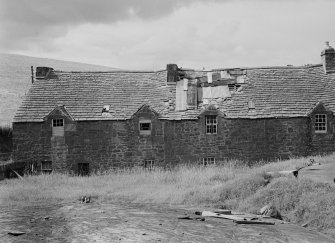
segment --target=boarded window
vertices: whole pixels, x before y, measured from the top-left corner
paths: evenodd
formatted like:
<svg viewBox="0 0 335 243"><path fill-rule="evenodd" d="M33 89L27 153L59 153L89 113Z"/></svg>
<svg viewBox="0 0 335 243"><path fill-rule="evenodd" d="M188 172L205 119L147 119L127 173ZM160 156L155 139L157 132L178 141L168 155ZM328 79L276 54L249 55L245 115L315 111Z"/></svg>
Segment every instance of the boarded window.
<svg viewBox="0 0 335 243"><path fill-rule="evenodd" d="M209 115L205 116L205 122L206 130L206 134L217 134L217 116L213 115Z"/></svg>
<svg viewBox="0 0 335 243"><path fill-rule="evenodd" d="M326 133L327 131L327 119L326 114L316 114L315 117L315 132L318 133Z"/></svg>
<svg viewBox="0 0 335 243"><path fill-rule="evenodd" d="M150 171L154 169L154 160L144 160L143 167L144 165L144 169L150 170Z"/></svg>
<svg viewBox="0 0 335 243"><path fill-rule="evenodd" d="M52 161L41 161L41 169L42 173L51 173L52 171Z"/></svg>
<svg viewBox="0 0 335 243"><path fill-rule="evenodd" d="M151 133L151 120L140 120L139 123L139 130L141 135L150 135Z"/></svg>
<svg viewBox="0 0 335 243"><path fill-rule="evenodd" d="M89 163L78 163L78 175L83 176L88 176L89 174Z"/></svg>
<svg viewBox="0 0 335 243"><path fill-rule="evenodd" d="M52 136L54 137L59 136L63 137L64 135L64 119L53 119L52 122Z"/></svg>
<svg viewBox="0 0 335 243"><path fill-rule="evenodd" d="M209 166L217 164L215 162L215 158L213 157L207 157L202 159L204 160L202 162L204 167L205 166Z"/></svg>

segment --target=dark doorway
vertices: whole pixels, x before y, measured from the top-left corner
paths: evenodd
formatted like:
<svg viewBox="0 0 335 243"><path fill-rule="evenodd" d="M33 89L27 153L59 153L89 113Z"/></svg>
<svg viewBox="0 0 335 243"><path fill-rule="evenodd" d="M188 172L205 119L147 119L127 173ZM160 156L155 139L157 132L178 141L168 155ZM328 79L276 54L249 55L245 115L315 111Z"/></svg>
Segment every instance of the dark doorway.
<svg viewBox="0 0 335 243"><path fill-rule="evenodd" d="M88 176L89 174L89 163L78 163L78 175L83 176Z"/></svg>

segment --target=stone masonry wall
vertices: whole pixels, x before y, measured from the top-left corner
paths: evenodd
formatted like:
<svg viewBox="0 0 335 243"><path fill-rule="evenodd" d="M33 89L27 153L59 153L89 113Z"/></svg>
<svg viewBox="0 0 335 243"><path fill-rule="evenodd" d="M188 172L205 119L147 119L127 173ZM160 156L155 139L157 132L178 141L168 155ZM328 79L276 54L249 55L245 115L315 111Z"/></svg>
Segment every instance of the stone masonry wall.
<svg viewBox="0 0 335 243"><path fill-rule="evenodd" d="M70 131L65 131L65 138L52 138L50 121L39 123L14 123L13 129L14 145L14 161L25 161L32 159L38 161L51 160L53 164L53 169L57 171L63 171L67 170L75 172L78 170L78 163L89 163L90 171L138 166L142 166L144 160L154 160L156 166L169 167L181 163L197 163L207 157L215 157L216 161L225 161L229 159L239 159L249 163L259 160L285 159L294 156L306 156L311 154L331 152L335 150L334 146L333 125L332 117L328 119L330 127L327 134L315 134L313 130L313 118L261 119L226 119L218 116L218 134L206 134L204 116L197 120L177 121L159 120L156 114L146 106L134 115L132 119L124 121L90 121L72 122ZM152 128L151 134L142 136L139 132L139 121L143 118L151 120Z"/></svg>

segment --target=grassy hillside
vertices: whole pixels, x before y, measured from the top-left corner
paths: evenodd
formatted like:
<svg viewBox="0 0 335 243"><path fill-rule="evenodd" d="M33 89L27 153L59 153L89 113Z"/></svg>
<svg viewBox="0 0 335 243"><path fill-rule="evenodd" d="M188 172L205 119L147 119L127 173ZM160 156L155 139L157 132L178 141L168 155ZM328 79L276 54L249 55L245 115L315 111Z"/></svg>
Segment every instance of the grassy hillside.
<svg viewBox="0 0 335 243"><path fill-rule="evenodd" d="M40 58L18 55L0 53L0 125L4 123L10 123L15 113L15 112L29 88L31 83L31 66L35 68L38 66L48 66L54 68L55 70L72 71L107 71L114 70L115 68L81 63L57 60L44 58Z"/></svg>
<svg viewBox="0 0 335 243"><path fill-rule="evenodd" d="M308 227L327 233L335 237L335 198L334 187L327 183L321 183L313 181L303 176L297 178L289 177L276 177L269 181L264 172L269 171L291 170L306 164L310 158L301 158L250 167L235 161L231 161L215 167L183 166L170 171L158 170L151 172L141 170L137 171L109 172L93 175L89 177L80 177L61 174L55 174L23 177L23 180L6 180L0 183L0 204L6 205L35 204L39 202L50 202L66 200L76 200L85 195L92 195L94 201L108 202L121 199L141 203L147 203L181 205L203 208L208 206L239 210L246 212L257 213L262 206L270 203L276 206L283 215L285 220L299 224L308 223ZM323 157L311 157L322 164L333 163L335 155Z"/></svg>

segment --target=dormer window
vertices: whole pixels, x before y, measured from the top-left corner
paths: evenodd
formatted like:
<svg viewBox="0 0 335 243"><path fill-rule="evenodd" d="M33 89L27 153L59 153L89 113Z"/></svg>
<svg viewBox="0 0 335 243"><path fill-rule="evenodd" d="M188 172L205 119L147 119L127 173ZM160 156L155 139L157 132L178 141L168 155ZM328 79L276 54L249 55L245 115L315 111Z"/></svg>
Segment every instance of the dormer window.
<svg viewBox="0 0 335 243"><path fill-rule="evenodd" d="M63 137L64 135L64 119L52 119L52 136L55 137Z"/></svg>
<svg viewBox="0 0 335 243"><path fill-rule="evenodd" d="M139 129L140 135L151 135L151 120L143 119L142 118L139 122Z"/></svg>
<svg viewBox="0 0 335 243"><path fill-rule="evenodd" d="M209 115L205 116L205 122L206 130L206 134L217 134L217 116L215 115Z"/></svg>
<svg viewBox="0 0 335 243"><path fill-rule="evenodd" d="M315 117L315 132L318 133L326 133L327 131L327 119L326 114L316 114Z"/></svg>

